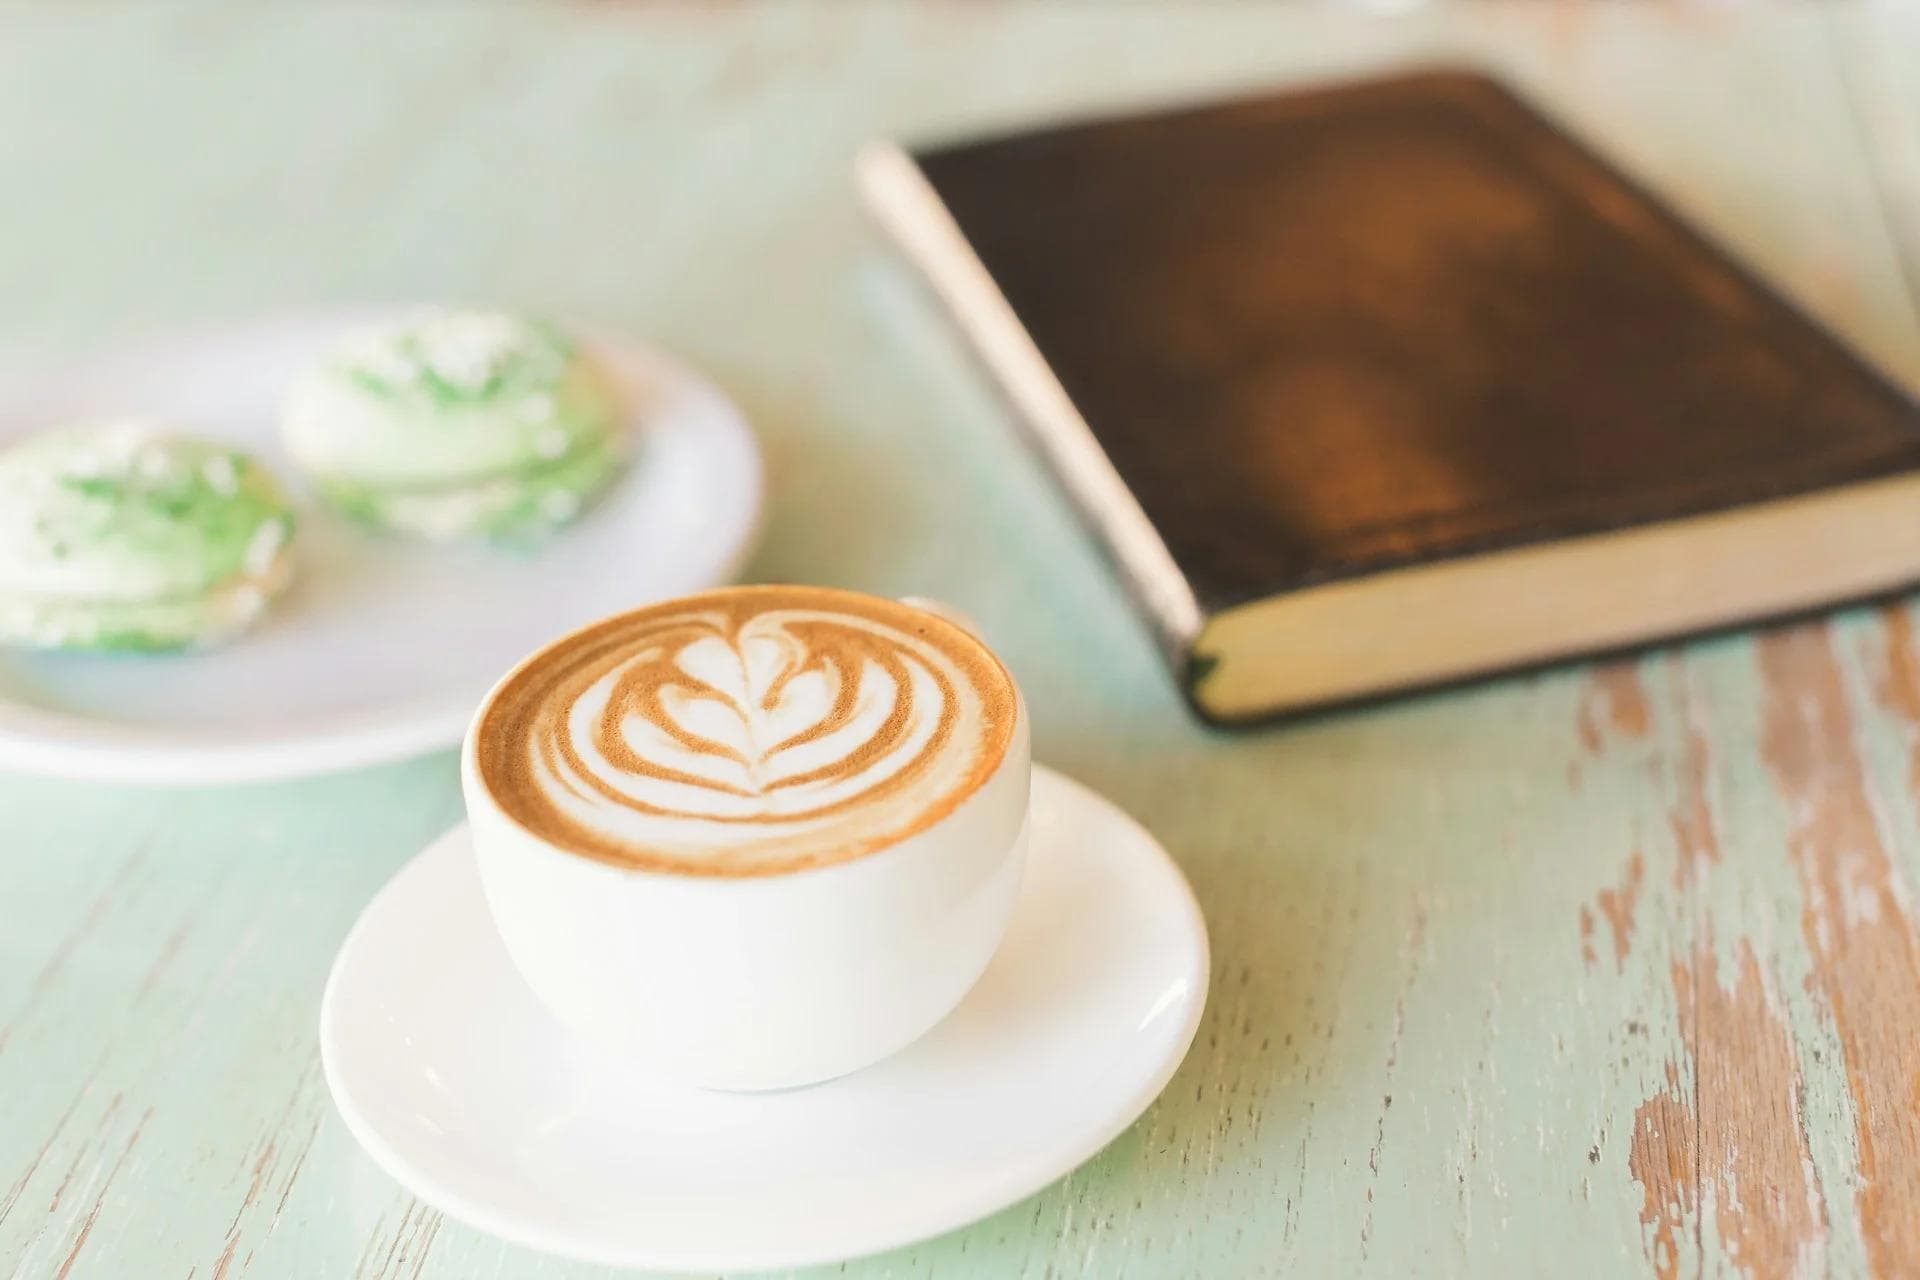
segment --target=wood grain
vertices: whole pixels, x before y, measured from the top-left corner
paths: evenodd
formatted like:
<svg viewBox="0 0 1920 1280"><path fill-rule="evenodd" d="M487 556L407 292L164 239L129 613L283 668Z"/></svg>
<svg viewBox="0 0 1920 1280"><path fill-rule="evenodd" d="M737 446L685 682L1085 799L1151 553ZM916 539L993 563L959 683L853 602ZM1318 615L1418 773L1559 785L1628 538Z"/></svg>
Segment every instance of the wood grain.
<svg viewBox="0 0 1920 1280"><path fill-rule="evenodd" d="M1789 845L1804 888L1803 929L1818 983L1839 1032L1855 1114L1859 1183L1855 1205L1875 1271L1886 1276L1920 1272L1920 1098L1920 938L1916 936L1908 886L1893 861L1871 789L1864 778L1844 675L1824 629L1810 625L1768 637L1759 650L1768 703L1762 751L1790 809Z"/></svg>
<svg viewBox="0 0 1920 1280"><path fill-rule="evenodd" d="M765 438L776 484L759 575L940 595L976 616L1031 696L1037 756L1118 798L1169 846L1193 880L1214 936L1214 993L1194 1051L1157 1105L1100 1157L1059 1184L964 1232L822 1273L864 1277L1920 1276L1920 934L1920 637L1908 602L1246 734L1214 735L1191 723L1126 601L911 278L862 226L846 174L855 146L874 135L930 136L1423 59L1487 62L1663 192L1892 370L1920 382L1920 26L1893 8L1433 7L1395 19L1282 6L829 5L275 6L188 0L0 15L0 161L19 179L0 203L0 343L77 347L112 334L316 301L498 295L652 332L727 383ZM500 1244L412 1200L357 1151L326 1099L313 1041L319 991L337 944L370 895L460 810L447 755L331 779L177 794L0 777L0 1276L567 1278L604 1274Z"/></svg>

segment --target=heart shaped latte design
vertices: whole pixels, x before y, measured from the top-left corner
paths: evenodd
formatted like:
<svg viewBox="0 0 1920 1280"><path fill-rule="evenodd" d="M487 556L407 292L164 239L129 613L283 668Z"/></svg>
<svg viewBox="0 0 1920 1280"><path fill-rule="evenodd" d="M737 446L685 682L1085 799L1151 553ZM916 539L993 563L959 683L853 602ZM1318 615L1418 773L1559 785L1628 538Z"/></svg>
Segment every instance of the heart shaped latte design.
<svg viewBox="0 0 1920 1280"><path fill-rule="evenodd" d="M903 838L949 812L983 779L1003 754L1017 706L1006 671L966 632L903 605L825 592L835 598L833 608L759 596L752 607L707 603L642 611L584 633L532 665L498 694L481 736L512 739L517 767L498 770L519 783L515 804L541 833L615 861L697 863L700 870L757 870L841 859Z"/></svg>

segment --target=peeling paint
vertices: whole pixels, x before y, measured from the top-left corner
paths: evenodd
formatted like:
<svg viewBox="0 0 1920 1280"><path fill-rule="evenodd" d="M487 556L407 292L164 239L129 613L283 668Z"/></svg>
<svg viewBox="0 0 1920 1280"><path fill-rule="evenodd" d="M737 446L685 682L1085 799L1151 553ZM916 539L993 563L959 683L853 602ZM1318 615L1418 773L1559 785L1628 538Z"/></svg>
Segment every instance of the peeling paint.
<svg viewBox="0 0 1920 1280"><path fill-rule="evenodd" d="M1750 943L1743 940L1735 947L1739 965L1731 988L1722 984L1710 938L1671 971L1686 1065L1668 1063L1665 1085L1637 1109L1628 1167L1641 1187L1649 1258L1661 1278L1706 1273L1704 1214L1709 1205L1725 1264L1750 1280L1786 1280L1819 1274L1829 1225L1799 1101L1802 1081L1792 1035Z"/></svg>
<svg viewBox="0 0 1920 1280"><path fill-rule="evenodd" d="M1844 1068L1853 1102L1858 1164L1855 1204L1871 1264L1878 1275L1920 1275L1920 1093L1920 940L1903 902L1906 896L1863 772L1854 717L1826 625L1797 627L1762 638L1757 651L1767 693L1762 754L1786 801L1790 819L1789 847L1806 896L1801 921L1813 963L1811 984L1830 1009L1844 1053Z"/></svg>
<svg viewBox="0 0 1920 1280"><path fill-rule="evenodd" d="M1630 948L1635 913L1645 876L1645 857L1636 847L1629 860L1624 880L1619 887L1602 890L1597 899L1598 912L1607 922L1611 931L1617 968L1623 970Z"/></svg>
<svg viewBox="0 0 1920 1280"><path fill-rule="evenodd" d="M1590 675L1576 725L1581 743L1590 752L1599 752L1608 736L1631 740L1643 739L1648 735L1652 722L1650 705L1635 662L1621 661L1595 667Z"/></svg>
<svg viewBox="0 0 1920 1280"><path fill-rule="evenodd" d="M1669 661L1668 671L1677 712L1679 750L1675 770L1676 795L1667 817L1676 847L1675 885L1682 889L1708 866L1719 861L1722 853L1714 819L1711 793L1712 757L1706 713L1700 697L1689 680L1684 661L1677 656Z"/></svg>

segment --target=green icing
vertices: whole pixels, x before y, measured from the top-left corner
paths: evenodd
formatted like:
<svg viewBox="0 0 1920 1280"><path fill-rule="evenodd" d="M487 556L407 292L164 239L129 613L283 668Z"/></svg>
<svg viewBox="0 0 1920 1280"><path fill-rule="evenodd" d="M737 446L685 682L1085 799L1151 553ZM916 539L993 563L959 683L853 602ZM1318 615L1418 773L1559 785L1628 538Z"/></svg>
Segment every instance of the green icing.
<svg viewBox="0 0 1920 1280"><path fill-rule="evenodd" d="M574 521L604 489L625 461L611 439L603 439L597 447L585 448L551 466L536 470L525 478L518 500L503 504L487 522L484 535L503 545L530 548L559 528Z"/></svg>
<svg viewBox="0 0 1920 1280"><path fill-rule="evenodd" d="M99 466L100 471L57 472L48 478L58 495L47 495L35 524L49 555L65 560L82 548L118 548L118 554L178 561L189 576L212 583L242 570L249 547L263 525L278 520L291 530L292 518L286 502L265 470L244 453L197 441L170 441L145 445L126 456L82 450L64 455L68 465ZM21 459L30 468L42 463L43 454Z"/></svg>
<svg viewBox="0 0 1920 1280"><path fill-rule="evenodd" d="M130 630L101 632L93 636L88 647L99 652L159 653L176 652L189 644L177 637Z"/></svg>
<svg viewBox="0 0 1920 1280"><path fill-rule="evenodd" d="M13 602L11 608L0 610L0 639L25 647L96 653L170 653L219 642L252 620L252 611L237 609L234 601L218 591L189 598L141 602L65 601Z"/></svg>
<svg viewBox="0 0 1920 1280"><path fill-rule="evenodd" d="M553 325L537 319L489 312L451 312L434 314L408 326L383 333L340 358L340 373L372 395L398 400L424 400L440 408L460 408L548 392L557 386L577 351L576 345Z"/></svg>
<svg viewBox="0 0 1920 1280"><path fill-rule="evenodd" d="M431 486L380 486L337 479L319 481L323 496L347 517L362 525L446 540L480 537L510 548L529 549L583 513L625 463L618 441L608 436L555 461L458 484Z"/></svg>
<svg viewBox="0 0 1920 1280"><path fill-rule="evenodd" d="M0 453L0 641L50 648L157 650L183 647L225 633L256 610L259 595L285 577L281 563L294 526L292 510L269 473L249 455L219 443L165 435L140 423L116 423L46 431Z"/></svg>
<svg viewBox="0 0 1920 1280"><path fill-rule="evenodd" d="M129 474L58 477L57 485L84 501L62 505L60 519L47 527L62 547L77 541L108 539L156 549L176 547L182 552L234 562L263 522L283 515L284 502L245 454L229 451L207 453L202 460L231 470L236 482L224 490L209 480L204 467L194 465L199 450L188 449L157 475Z"/></svg>
<svg viewBox="0 0 1920 1280"><path fill-rule="evenodd" d="M625 408L609 372L551 324L497 311L435 311L389 327L348 337L321 365L297 380L289 390L282 430L290 453L322 488L356 484L387 490L470 487L538 467L554 466L620 429Z"/></svg>

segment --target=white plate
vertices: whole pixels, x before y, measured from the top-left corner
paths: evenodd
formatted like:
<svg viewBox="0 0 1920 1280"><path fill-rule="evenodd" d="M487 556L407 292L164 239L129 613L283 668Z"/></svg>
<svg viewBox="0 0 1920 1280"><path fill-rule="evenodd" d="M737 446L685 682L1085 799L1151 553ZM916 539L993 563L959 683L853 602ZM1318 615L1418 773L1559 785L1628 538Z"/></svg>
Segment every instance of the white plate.
<svg viewBox="0 0 1920 1280"><path fill-rule="evenodd" d="M476 1228L551 1253L609 1265L704 1270L783 1268L854 1257L902 1245L978 1220L1068 1173L1123 1131L1163 1088L1193 1040L1208 984L1205 924L1181 872L1151 836L1104 798L1044 768L1035 770L1029 872L1006 940L977 987L944 1023L894 1058L828 1084L774 1094L719 1094L652 1084L566 1036L525 988L496 938L474 870L466 828L456 828L409 864L380 892L345 940L323 997L319 1036L326 1079L345 1123L376 1162L423 1201Z"/></svg>
<svg viewBox="0 0 1920 1280"><path fill-rule="evenodd" d="M762 500L761 460L755 440L735 407L711 385L650 347L606 336L593 341L634 399L640 436L634 464L586 516L534 553L517 554L481 546L438 547L366 533L313 503L303 510L296 585L255 631L220 649L188 655L0 655L0 768L86 778L183 784L317 773L402 757L456 743L486 688L527 653L566 631L617 610L729 581L750 551ZM0 392L0 441L43 426L105 415L157 418L238 443L261 455L299 492L301 481L278 445L277 412L288 381L348 328L381 319L380 311L293 314L215 331L120 346L26 382L16 376Z"/></svg>

